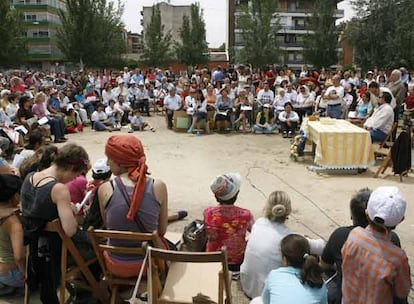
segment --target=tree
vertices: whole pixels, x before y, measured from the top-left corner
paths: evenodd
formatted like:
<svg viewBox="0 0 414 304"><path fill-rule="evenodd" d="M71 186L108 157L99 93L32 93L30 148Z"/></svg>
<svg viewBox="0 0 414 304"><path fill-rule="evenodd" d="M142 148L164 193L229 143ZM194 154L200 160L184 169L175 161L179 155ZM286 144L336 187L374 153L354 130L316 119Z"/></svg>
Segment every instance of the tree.
<svg viewBox="0 0 414 304"><path fill-rule="evenodd" d="M279 23L277 18L273 17L273 13L277 7L278 1L276 0L252 0L244 6L242 15L238 16L238 26L241 30L241 36L244 47L235 55L238 62L248 63L255 67L263 67L270 62L279 61L280 52L278 47L279 43L277 37L277 32L279 28Z"/></svg>
<svg viewBox="0 0 414 304"><path fill-rule="evenodd" d="M336 2L329 0L321 0L319 1L315 1L313 9L312 16L308 19L309 29L313 32L308 32L304 40L304 56L307 62L310 62L315 68L320 69L323 67L328 67L338 63L338 53L337 49L338 45L338 32L335 23Z"/></svg>
<svg viewBox="0 0 414 304"><path fill-rule="evenodd" d="M68 60L75 62L79 62L82 69L84 64L88 66L100 66L100 67L117 65L121 60L121 54L126 50L126 44L123 38L124 26L121 20L123 9L123 5L119 2L115 5L112 1L102 0L66 0L66 11L60 10L60 16L62 23L62 27L57 30L58 45Z"/></svg>
<svg viewBox="0 0 414 304"><path fill-rule="evenodd" d="M11 2L8 0L0 0L0 39L1 43L0 52L0 66L6 67L15 66L22 61L26 53L25 42L26 44L26 39L22 35L24 29L23 22L23 17L17 10L13 9L10 5Z"/></svg>
<svg viewBox="0 0 414 304"><path fill-rule="evenodd" d="M350 42L354 47L356 61L365 71L374 67L385 68L392 68L403 65L410 69L414 68L414 34L411 29L414 27L414 21L412 17L414 14L414 2L409 0L353 0L352 3L356 12L356 17L349 22L347 30Z"/></svg>
<svg viewBox="0 0 414 304"><path fill-rule="evenodd" d="M150 23L144 29L144 42L143 55L144 61L147 65L152 66L162 66L169 63L171 56L171 48L172 40L170 32L165 32L165 27L162 25L160 9L158 4L152 7L152 14Z"/></svg>
<svg viewBox="0 0 414 304"><path fill-rule="evenodd" d="M178 43L176 47L178 59L182 63L193 66L193 65L207 63L209 59L208 56L208 45L206 39L206 34L205 23L203 19L203 12L200 8L200 4L191 4L191 18L184 16L183 21L182 27L180 31L181 43Z"/></svg>

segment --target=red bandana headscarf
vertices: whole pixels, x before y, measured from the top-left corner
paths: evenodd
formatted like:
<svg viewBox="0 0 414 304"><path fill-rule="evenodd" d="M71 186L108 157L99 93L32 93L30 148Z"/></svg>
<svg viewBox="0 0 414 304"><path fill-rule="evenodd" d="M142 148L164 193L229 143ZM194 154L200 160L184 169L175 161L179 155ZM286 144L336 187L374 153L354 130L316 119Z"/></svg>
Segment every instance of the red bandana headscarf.
<svg viewBox="0 0 414 304"><path fill-rule="evenodd" d="M105 152L108 158L118 165L127 169L129 178L136 183L132 195L130 208L127 215L128 220L133 221L142 199L145 190L147 169L146 158L141 141L133 135L117 135L109 137L105 147Z"/></svg>

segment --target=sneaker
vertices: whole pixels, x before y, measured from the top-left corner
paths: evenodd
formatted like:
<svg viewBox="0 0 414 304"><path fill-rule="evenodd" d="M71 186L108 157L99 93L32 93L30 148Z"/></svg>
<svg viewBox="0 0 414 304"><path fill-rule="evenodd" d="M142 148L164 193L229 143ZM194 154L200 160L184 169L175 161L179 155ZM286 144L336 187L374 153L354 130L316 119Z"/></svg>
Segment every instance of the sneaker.
<svg viewBox="0 0 414 304"><path fill-rule="evenodd" d="M128 133L133 133L134 132L132 128L129 128Z"/></svg>
<svg viewBox="0 0 414 304"><path fill-rule="evenodd" d="M192 128L189 128L187 131L187 133L192 134Z"/></svg>
<svg viewBox="0 0 414 304"><path fill-rule="evenodd" d="M283 138L287 138L287 132L283 132L283 135L282 133Z"/></svg>
<svg viewBox="0 0 414 304"><path fill-rule="evenodd" d="M155 128L154 129L153 127L149 129L153 132L155 132Z"/></svg>
<svg viewBox="0 0 414 304"><path fill-rule="evenodd" d="M293 136L291 131L288 132L288 137L291 138L293 137L291 136Z"/></svg>

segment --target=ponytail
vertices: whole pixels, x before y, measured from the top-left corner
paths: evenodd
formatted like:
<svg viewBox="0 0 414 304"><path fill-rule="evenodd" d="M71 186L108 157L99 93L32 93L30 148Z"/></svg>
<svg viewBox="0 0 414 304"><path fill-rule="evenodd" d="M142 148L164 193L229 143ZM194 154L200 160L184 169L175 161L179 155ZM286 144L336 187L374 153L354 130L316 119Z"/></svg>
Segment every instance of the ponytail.
<svg viewBox="0 0 414 304"><path fill-rule="evenodd" d="M322 274L322 270L319 264L318 259L314 256L310 255L306 253L304 256L304 262L302 266L301 277L302 284L306 283L308 285L312 288L321 288L323 284Z"/></svg>

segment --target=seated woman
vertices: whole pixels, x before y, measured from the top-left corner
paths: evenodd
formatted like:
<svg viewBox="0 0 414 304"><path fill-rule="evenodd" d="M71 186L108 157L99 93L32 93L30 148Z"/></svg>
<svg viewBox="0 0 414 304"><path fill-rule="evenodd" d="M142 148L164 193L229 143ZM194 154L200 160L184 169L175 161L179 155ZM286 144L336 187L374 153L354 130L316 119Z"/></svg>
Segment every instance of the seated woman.
<svg viewBox="0 0 414 304"><path fill-rule="evenodd" d="M24 286L25 263L25 248L23 242L23 229L20 221L16 214L18 203L19 205L19 194L22 182L18 176L10 174L0 174L0 187L1 191L0 196L0 295L4 295L13 292L16 288L20 288Z"/></svg>
<svg viewBox="0 0 414 304"><path fill-rule="evenodd" d="M63 229L67 236L72 237L75 233L77 229L77 223L72 210L70 199L70 194L65 184L77 177L83 172L87 172L89 165L89 158L84 148L74 144L68 144L60 148L51 166L39 172L33 172L27 175L23 183L21 190L21 201L22 221L25 233L28 237L29 241L30 253L29 263L31 263L29 277L36 278L40 281L40 297L43 303L59 303L56 292L60 279L60 269L61 241L59 237L54 233L48 233L44 232L38 234L48 222L59 219Z"/></svg>
<svg viewBox="0 0 414 304"><path fill-rule="evenodd" d="M215 94L215 90L213 86L210 84L209 84L206 89L206 93L205 98L207 102L207 110L211 110L211 111L215 110L215 106L217 99L217 95Z"/></svg>
<svg viewBox="0 0 414 304"><path fill-rule="evenodd" d="M318 263L318 259L310 254L310 249L308 241L302 236L295 234L291 234L282 239L281 244L282 262L283 266L277 269L271 271L265 282L262 297L254 299L251 303L257 304L261 303L266 304L289 303L327 304L327 289L322 277L322 270Z"/></svg>
<svg viewBox="0 0 414 304"><path fill-rule="evenodd" d="M207 102L203 95L202 91L198 89L196 94L194 98L195 102L194 111L191 127L187 130L187 133L192 133L193 129L200 120L208 118L207 117ZM208 123L208 121L205 122Z"/></svg>
<svg viewBox="0 0 414 304"><path fill-rule="evenodd" d="M31 130L38 126L37 123L38 118L33 113L31 108L32 104L32 100L30 97L26 96L22 96L19 101L19 108L16 115L15 122L24 126L27 130Z"/></svg>
<svg viewBox="0 0 414 304"><path fill-rule="evenodd" d="M369 114L369 110L371 101L371 92L367 91L363 93L362 98L361 96L359 100L356 109L357 110L353 112L349 112L348 117L348 118L350 122L358 125L362 125L364 121L368 118Z"/></svg>
<svg viewBox="0 0 414 304"><path fill-rule="evenodd" d="M232 113L233 103L232 99L228 96L228 92L229 93L227 88L223 88L220 93L222 93L217 97L217 101L215 107L216 107L215 120L217 128L218 129L229 129L232 121Z"/></svg>
<svg viewBox="0 0 414 304"><path fill-rule="evenodd" d="M239 90L239 97L236 98L234 102L234 106L236 109L236 117L239 117L235 120L235 124L237 124L241 121L242 128L242 132L244 133L248 131L246 126L248 120L251 125L252 123L252 104L249 99L247 94L247 90L243 88ZM239 130L239 124L236 129Z"/></svg>
<svg viewBox="0 0 414 304"><path fill-rule="evenodd" d="M219 205L214 207L210 207L204 210L204 222L208 240L206 248L206 252L218 251L224 246L227 250L229 270L234 271L239 271L243 258L246 246L246 232L251 230L254 220L253 216L249 210L234 206L240 190L241 178L238 173L229 173L218 176L212 181L210 187Z"/></svg>
<svg viewBox="0 0 414 304"><path fill-rule="evenodd" d="M73 107L70 107L67 111L67 115L64 119L66 132L69 133L75 133L82 132L83 130L83 125L77 123L76 114L76 113Z"/></svg>
<svg viewBox="0 0 414 304"><path fill-rule="evenodd" d="M265 134L271 134L277 127L274 115L272 110L271 112L271 108L270 104L265 104L262 109L262 111L258 113L256 119L256 123L253 127L252 131L254 132L252 133Z"/></svg>
<svg viewBox="0 0 414 304"><path fill-rule="evenodd" d="M263 289L265 280L271 270L276 269L282 266L282 254L280 248L281 240L286 236L293 233L285 224L292 210L291 201L287 193L283 191L274 191L269 196L264 209L264 217L259 218L253 226L247 245L240 275L241 285L244 292L248 297L253 298L260 296ZM322 239L314 240L308 239L312 254L320 255L322 253L325 243Z"/></svg>
<svg viewBox="0 0 414 304"><path fill-rule="evenodd" d="M284 107L287 102L290 102L290 98L289 97L285 95L285 89L281 88L277 89L278 93L275 98L273 103L273 107L275 111L277 116L278 116L278 114L284 110Z"/></svg>
<svg viewBox="0 0 414 304"><path fill-rule="evenodd" d="M122 136L111 136L105 146L105 153L108 158L108 164L112 172L116 177L114 181L103 183L98 189L97 193L103 220L107 229L114 230L150 233L156 230L161 237L165 235L168 219L168 198L166 184L162 181L148 176L148 168L146 164L146 156L141 142L137 137L130 135ZM137 276L142 265L143 256L108 253L104 253L105 262L110 272L119 277L132 277ZM118 240L109 239L107 244L116 246L118 245L136 247L138 242L126 242Z"/></svg>
<svg viewBox="0 0 414 304"><path fill-rule="evenodd" d="M50 126L51 132L54 136L54 143L62 143L67 141L67 138L64 137L65 129L63 118L60 116L53 117L46 114L45 108L46 96L42 91L36 94L34 101L34 104L32 108L32 112L40 119L45 118L47 119L47 124Z"/></svg>
<svg viewBox="0 0 414 304"><path fill-rule="evenodd" d="M299 118L298 114L294 111L293 110L292 103L288 102L284 105L284 111L280 113L279 112L279 117L278 117L280 122L283 134L283 138L288 138L286 137L292 138L293 134L295 134L296 131Z"/></svg>
<svg viewBox="0 0 414 304"><path fill-rule="evenodd" d="M299 88L299 93L296 101L293 106L294 106L294 110L298 113L299 117L299 124L301 124L303 120L303 117L306 116L312 115L314 107L315 98L315 92L311 92L308 86L304 85Z"/></svg>

